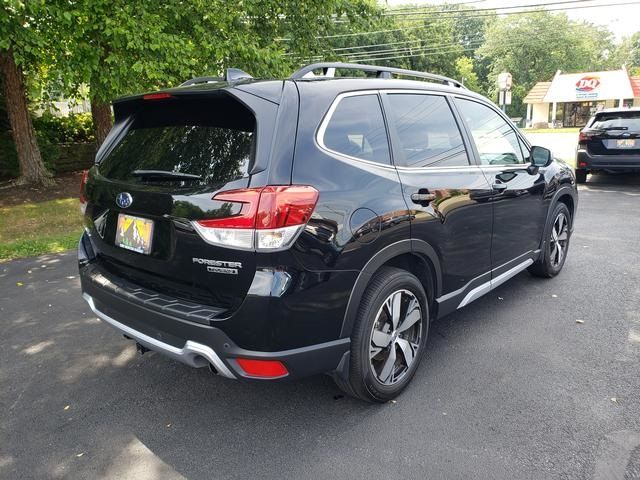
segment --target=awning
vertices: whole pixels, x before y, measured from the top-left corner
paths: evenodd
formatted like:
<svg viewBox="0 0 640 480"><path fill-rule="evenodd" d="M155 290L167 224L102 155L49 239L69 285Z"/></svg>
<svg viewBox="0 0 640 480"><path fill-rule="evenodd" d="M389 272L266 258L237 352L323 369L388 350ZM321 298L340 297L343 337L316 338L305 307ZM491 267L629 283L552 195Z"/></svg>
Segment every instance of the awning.
<svg viewBox="0 0 640 480"><path fill-rule="evenodd" d="M634 94L629 76L625 69L613 71L594 72L571 74L556 74L544 98L544 103L607 100L613 100L634 98Z"/></svg>
<svg viewBox="0 0 640 480"><path fill-rule="evenodd" d="M538 82L531 90L523 100L523 103L528 104L534 104L545 103L544 98L546 95L552 82Z"/></svg>

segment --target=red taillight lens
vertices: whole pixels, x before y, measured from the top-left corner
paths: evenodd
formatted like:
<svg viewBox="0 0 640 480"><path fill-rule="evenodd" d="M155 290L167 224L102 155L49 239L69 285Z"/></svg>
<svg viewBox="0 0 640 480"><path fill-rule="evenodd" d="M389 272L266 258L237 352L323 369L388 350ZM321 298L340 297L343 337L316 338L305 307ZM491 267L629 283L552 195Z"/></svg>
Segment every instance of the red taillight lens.
<svg viewBox="0 0 640 480"><path fill-rule="evenodd" d="M589 135L581 131L580 133L579 131L579 143L586 143L591 137L591 135Z"/></svg>
<svg viewBox="0 0 640 480"><path fill-rule="evenodd" d="M143 95L143 99L146 100L158 100L170 98L172 97L172 95L166 92L157 92L159 93L155 93L147 94Z"/></svg>
<svg viewBox="0 0 640 480"><path fill-rule="evenodd" d="M288 371L282 362L275 360L266 360L246 359L238 358L236 361L243 371L249 376L265 378L279 378L288 375Z"/></svg>
<svg viewBox="0 0 640 480"><path fill-rule="evenodd" d="M269 186L258 188L242 189L223 192L214 195L213 200L236 204L235 214L220 218L195 221L194 226L200 235L209 243L232 248L255 250L276 250L285 249L289 247L309 220L317 202L319 194L314 187L294 185L295 186Z"/></svg>

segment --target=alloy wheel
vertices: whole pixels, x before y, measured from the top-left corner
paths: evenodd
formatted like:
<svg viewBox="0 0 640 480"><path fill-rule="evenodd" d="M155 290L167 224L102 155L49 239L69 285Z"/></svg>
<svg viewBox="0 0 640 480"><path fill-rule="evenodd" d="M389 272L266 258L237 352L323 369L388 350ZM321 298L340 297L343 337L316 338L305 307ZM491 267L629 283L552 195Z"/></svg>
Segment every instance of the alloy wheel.
<svg viewBox="0 0 640 480"><path fill-rule="evenodd" d="M394 385L406 375L416 358L420 344L422 332L422 313L418 299L412 292L403 289L394 292L388 296L378 311L371 334L369 355L371 370L377 381L384 385Z"/></svg>
<svg viewBox="0 0 640 480"><path fill-rule="evenodd" d="M557 268L561 265L565 255L566 255L567 245L569 236L568 233L568 223L566 215L564 213L560 213L556 218L552 227L550 245L550 261L553 268Z"/></svg>

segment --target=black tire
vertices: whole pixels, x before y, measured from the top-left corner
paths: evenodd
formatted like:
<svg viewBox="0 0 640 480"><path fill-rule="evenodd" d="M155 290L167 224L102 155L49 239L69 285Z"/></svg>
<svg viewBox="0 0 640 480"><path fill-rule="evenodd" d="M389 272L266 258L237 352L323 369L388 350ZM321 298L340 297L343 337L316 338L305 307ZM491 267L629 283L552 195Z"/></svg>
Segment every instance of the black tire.
<svg viewBox="0 0 640 480"><path fill-rule="evenodd" d="M539 259L527 269L532 275L541 277L550 278L554 277L561 271L566 259L568 253L572 223L571 215L567 206L563 203L558 203L555 207L548 223L545 228L544 248ZM560 217L563 217L566 221L566 227L559 227ZM558 227L566 234L566 240L556 240L562 238L563 234L558 235ZM559 253L558 247L562 257L558 257Z"/></svg>
<svg viewBox="0 0 640 480"><path fill-rule="evenodd" d="M429 314L426 294L420 280L410 273L396 267L382 267L371 280L363 296L351 336L351 347L348 380L335 374L334 378L339 388L349 395L370 402L385 402L394 398L409 384L423 356L427 340L429 324ZM386 348L380 348L375 343L376 334L387 335L390 343ZM394 323L391 310L398 311L395 330L389 331ZM413 355L410 361L411 353L404 353L409 344ZM419 305L419 320L415 320L417 308L415 304ZM389 383L385 384L379 379L383 374ZM402 331L404 321L411 325ZM390 368L389 377L385 375L386 367ZM381 367L379 372L376 371L376 364Z"/></svg>
<svg viewBox="0 0 640 480"><path fill-rule="evenodd" d="M576 183L579 184L583 184L587 182L587 170L583 169L576 169L575 171Z"/></svg>

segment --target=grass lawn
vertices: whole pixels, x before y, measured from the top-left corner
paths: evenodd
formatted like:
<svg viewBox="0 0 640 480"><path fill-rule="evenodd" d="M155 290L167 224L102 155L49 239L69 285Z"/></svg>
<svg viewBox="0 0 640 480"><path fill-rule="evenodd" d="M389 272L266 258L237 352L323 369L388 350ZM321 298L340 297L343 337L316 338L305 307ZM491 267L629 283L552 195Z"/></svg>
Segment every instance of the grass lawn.
<svg viewBox="0 0 640 480"><path fill-rule="evenodd" d="M35 256L50 253L56 253L75 248L82 231L82 221L79 209L79 203L77 198L66 198L36 203L30 203L11 206L0 207L0 262L21 257Z"/></svg>

